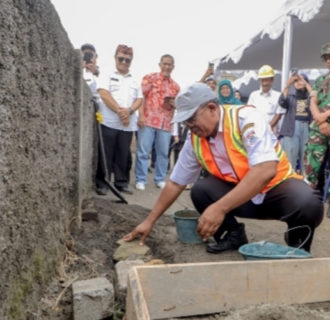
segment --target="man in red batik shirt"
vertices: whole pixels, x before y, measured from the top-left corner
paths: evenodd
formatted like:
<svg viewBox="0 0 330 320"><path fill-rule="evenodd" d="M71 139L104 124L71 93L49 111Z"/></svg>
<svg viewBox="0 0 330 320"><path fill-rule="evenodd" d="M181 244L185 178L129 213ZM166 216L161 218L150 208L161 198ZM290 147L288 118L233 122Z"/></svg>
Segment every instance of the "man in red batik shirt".
<svg viewBox="0 0 330 320"><path fill-rule="evenodd" d="M174 112L174 99L180 90L179 86L170 76L174 68L174 59L171 55L167 54L162 56L159 64L160 72L149 74L143 77L142 84L142 89L144 97L144 103L140 111L138 137L137 144L135 172L136 176L136 189L141 190L145 190L145 186L147 181L148 167L148 159L154 141L155 142L156 158L154 180L157 187L162 189L165 185L165 181L168 165L168 155L171 136L171 122Z"/></svg>

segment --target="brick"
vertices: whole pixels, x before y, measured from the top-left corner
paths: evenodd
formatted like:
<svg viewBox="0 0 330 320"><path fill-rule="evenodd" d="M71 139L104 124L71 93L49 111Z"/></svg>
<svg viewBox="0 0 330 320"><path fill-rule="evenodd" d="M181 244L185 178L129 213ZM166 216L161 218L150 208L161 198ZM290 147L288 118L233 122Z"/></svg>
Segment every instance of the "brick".
<svg viewBox="0 0 330 320"><path fill-rule="evenodd" d="M126 261L121 261L116 264L115 267L117 277L118 285L118 289L121 290L125 290L125 292L127 288L128 276L129 269L134 266L143 265L145 261L141 260L124 260Z"/></svg>

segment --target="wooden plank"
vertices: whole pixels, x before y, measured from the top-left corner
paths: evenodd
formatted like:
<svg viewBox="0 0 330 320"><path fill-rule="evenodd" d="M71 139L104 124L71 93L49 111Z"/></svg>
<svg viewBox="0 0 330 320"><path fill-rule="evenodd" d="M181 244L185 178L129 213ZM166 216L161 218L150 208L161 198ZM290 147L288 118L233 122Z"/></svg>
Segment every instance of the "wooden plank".
<svg viewBox="0 0 330 320"><path fill-rule="evenodd" d="M173 317L187 316L216 313L233 308L240 308L245 306L266 303L276 303L293 304L330 301L330 258L318 258L314 259L246 261L207 263L176 264L170 265L144 266L134 267L135 271L129 274L129 290L127 300L131 299L129 310L137 315L127 320L165 319Z"/></svg>
<svg viewBox="0 0 330 320"><path fill-rule="evenodd" d="M143 295L143 291L137 271L135 267L131 267L129 273L129 278L127 290L126 307L126 320L151 320L149 316L149 312L147 308L146 301Z"/></svg>

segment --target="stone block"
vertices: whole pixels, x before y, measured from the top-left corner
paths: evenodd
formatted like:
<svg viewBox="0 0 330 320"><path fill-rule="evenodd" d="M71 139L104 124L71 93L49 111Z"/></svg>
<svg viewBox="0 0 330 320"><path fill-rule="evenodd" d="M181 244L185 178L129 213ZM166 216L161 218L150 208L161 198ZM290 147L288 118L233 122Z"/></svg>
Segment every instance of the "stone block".
<svg viewBox="0 0 330 320"><path fill-rule="evenodd" d="M118 285L118 289L121 290L125 290L125 292L127 288L128 274L128 273L131 267L145 264L143 260L126 260L124 261L119 261L115 266L116 273Z"/></svg>
<svg viewBox="0 0 330 320"><path fill-rule="evenodd" d="M98 277L100 278L95 278L81 281L77 281L72 284L73 298L74 320L98 320L106 318L112 316L114 312L114 289L112 284L107 279L103 277Z"/></svg>
<svg viewBox="0 0 330 320"><path fill-rule="evenodd" d="M118 261L129 259L128 258L133 256L138 257L142 257L146 256L151 252L150 248L146 245L140 245L138 240L134 240L130 242L120 241L116 243L121 243L119 247L116 250L113 255L113 260Z"/></svg>

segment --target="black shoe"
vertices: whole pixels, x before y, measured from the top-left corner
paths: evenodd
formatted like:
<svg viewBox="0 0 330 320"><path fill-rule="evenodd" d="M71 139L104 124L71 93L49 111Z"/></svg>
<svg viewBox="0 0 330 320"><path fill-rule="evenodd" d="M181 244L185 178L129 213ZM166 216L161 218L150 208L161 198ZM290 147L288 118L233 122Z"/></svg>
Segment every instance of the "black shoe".
<svg viewBox="0 0 330 320"><path fill-rule="evenodd" d="M248 241L245 231L244 223L240 223L236 229L227 232L224 237L217 242L215 243L209 243L206 248L207 252L217 254L215 253L220 253L227 250L236 250L241 246L249 242Z"/></svg>
<svg viewBox="0 0 330 320"><path fill-rule="evenodd" d="M295 231L292 227L292 230L289 229L284 235L284 239L287 245L291 247L303 249L306 251L310 252L311 240L312 236L310 235L309 234L309 230L306 228L307 231L304 230L304 228L297 228Z"/></svg>
<svg viewBox="0 0 330 320"><path fill-rule="evenodd" d="M106 188L102 188L96 187L96 188L95 190L98 195L106 195L108 193L108 189Z"/></svg>
<svg viewBox="0 0 330 320"><path fill-rule="evenodd" d="M133 192L128 186L122 187L117 187L116 185L116 187L120 192L132 195L133 193Z"/></svg>

